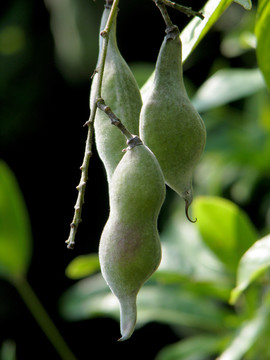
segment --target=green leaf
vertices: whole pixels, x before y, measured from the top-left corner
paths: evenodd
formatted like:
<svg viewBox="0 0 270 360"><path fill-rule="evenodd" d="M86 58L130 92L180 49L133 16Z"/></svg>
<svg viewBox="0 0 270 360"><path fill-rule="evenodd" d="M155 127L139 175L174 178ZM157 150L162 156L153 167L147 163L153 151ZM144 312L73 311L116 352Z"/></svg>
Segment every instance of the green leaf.
<svg viewBox="0 0 270 360"><path fill-rule="evenodd" d="M70 278L71 279L79 279L84 277L89 276L96 272L100 270L100 268L99 259L97 254L91 254L87 255L81 255L72 260L69 264L66 269L66 276Z"/></svg>
<svg viewBox="0 0 270 360"><path fill-rule="evenodd" d="M198 17L194 17L190 22L183 30L180 36L182 43L182 59L183 63L200 42L226 9L231 4L233 0L209 0L201 10L204 16L204 20L199 19ZM149 89L151 89L154 77L154 72L141 89L142 98L144 100L148 93Z"/></svg>
<svg viewBox="0 0 270 360"><path fill-rule="evenodd" d="M151 284L153 280L158 283L168 285L179 285L187 291L196 293L197 294L203 296L213 297L224 302L228 302L229 297L231 289L231 283L225 278L219 281L218 280L214 281L213 279L207 281L197 280L192 276L186 277L175 271L175 272L168 270L157 270L152 276L149 281Z"/></svg>
<svg viewBox="0 0 270 360"><path fill-rule="evenodd" d="M243 254L257 239L257 234L253 225L246 214L235 204L228 200L218 197L210 197L197 197L193 203L193 211L196 217L198 218L197 225L205 243L227 267L229 269L235 272L239 260Z"/></svg>
<svg viewBox="0 0 270 360"><path fill-rule="evenodd" d="M70 321L76 321L99 316L109 316L116 319L119 319L119 308L116 297L111 292L108 286L100 273L79 281L65 292L61 297L59 307L61 315L66 319Z"/></svg>
<svg viewBox="0 0 270 360"><path fill-rule="evenodd" d="M209 0L201 10L204 16L204 20L194 17L186 27L185 27L180 36L183 44L182 57L184 62L195 48L200 42L215 23L232 2L232 0Z"/></svg>
<svg viewBox="0 0 270 360"><path fill-rule="evenodd" d="M169 217L160 236L162 245L162 259L158 271L164 273L174 273L183 278L188 277L191 281L206 282L211 282L217 284L222 283L225 288L228 283L227 274L225 267L210 250L205 244L197 228L185 219L182 203L179 203L179 205Z"/></svg>
<svg viewBox="0 0 270 360"><path fill-rule="evenodd" d="M220 351L221 345L224 341L222 337L211 335L198 335L183 340L174 344L167 346L160 351L155 359L156 360L207 360L212 355L216 354Z"/></svg>
<svg viewBox="0 0 270 360"><path fill-rule="evenodd" d="M258 5L257 15L257 19L255 27L255 33L257 40L257 46L256 50L258 62L258 64L262 72L267 85L270 90L270 54L269 50L270 46L270 39L269 35L270 25L270 4L269 0L259 0Z"/></svg>
<svg viewBox="0 0 270 360"><path fill-rule="evenodd" d="M208 79L201 86L193 97L192 102L198 111L206 111L250 95L256 93L259 89L265 88L265 84L263 78L259 69L223 69L218 71Z"/></svg>
<svg viewBox="0 0 270 360"><path fill-rule="evenodd" d="M3 360L16 360L16 345L14 341L10 340L5 340L7 341L4 341L0 350L0 359Z"/></svg>
<svg viewBox="0 0 270 360"><path fill-rule="evenodd" d="M138 324L142 325L148 322L155 321L173 326L187 327L191 329L219 332L224 330L224 328L230 327L234 321L233 314L228 310L223 308L210 297L201 295L187 289L183 286L177 286L158 284L152 285L149 283L142 287L138 295Z"/></svg>
<svg viewBox="0 0 270 360"><path fill-rule="evenodd" d="M13 174L7 165L2 161L0 161L0 274L5 277L11 277L25 274L28 268L30 262L32 251L32 239L28 214L22 195L16 180Z"/></svg>
<svg viewBox="0 0 270 360"><path fill-rule="evenodd" d="M187 326L193 328L206 329L215 331L223 330L225 326L230 326L231 313L224 309L207 297L204 297L188 291L184 288L180 286L171 286L159 284L153 284L147 283L140 289L137 300L138 310L138 318L137 323L139 327L149 322L156 321L171 325L176 325ZM118 320L119 318L119 306L117 298L111 292L100 273L89 278L82 280L67 290L63 295L60 302L60 312L65 319L72 321L76 321L98 316L108 316Z"/></svg>
<svg viewBox="0 0 270 360"><path fill-rule="evenodd" d="M134 63L129 63L130 68L136 80L139 87L143 86L144 82L145 83L152 73L154 69L154 65L153 63L141 62L132 62Z"/></svg>
<svg viewBox="0 0 270 360"><path fill-rule="evenodd" d="M249 10L251 10L252 6L252 1L250 0L235 0L233 1L241 5L244 9Z"/></svg>
<svg viewBox="0 0 270 360"><path fill-rule="evenodd" d="M235 280L228 271L224 265L207 246L204 242L196 226L187 221L185 216L182 202L177 202L175 208L169 216L160 235L162 246L162 258L161 263L157 271L152 275L151 279L162 284L170 285L171 284L179 284L187 290L195 293L214 297L227 302L229 298L230 292Z"/></svg>
<svg viewBox="0 0 270 360"><path fill-rule="evenodd" d="M265 328L268 320L266 308L261 308L254 317L250 320L245 321L240 328L239 328L231 342L224 352L217 358L220 360L239 360L243 359L244 354L252 347L259 338Z"/></svg>
<svg viewBox="0 0 270 360"><path fill-rule="evenodd" d="M75 81L82 80L88 77L89 70L95 66L95 59L98 54L98 45L97 38L99 29L99 25L96 19L100 16L100 8L97 6L92 6L83 1L65 1L57 2L53 0L46 0L46 7L50 14L51 33L54 38L55 54L57 58L56 64L61 72L68 80ZM69 36L65 36L68 32Z"/></svg>
<svg viewBox="0 0 270 360"><path fill-rule="evenodd" d="M237 276L236 287L232 290L230 302L234 304L243 291L254 281L264 274L266 270L270 267L270 235L268 235L263 238L255 242L246 252L242 257L239 264L237 272Z"/></svg>

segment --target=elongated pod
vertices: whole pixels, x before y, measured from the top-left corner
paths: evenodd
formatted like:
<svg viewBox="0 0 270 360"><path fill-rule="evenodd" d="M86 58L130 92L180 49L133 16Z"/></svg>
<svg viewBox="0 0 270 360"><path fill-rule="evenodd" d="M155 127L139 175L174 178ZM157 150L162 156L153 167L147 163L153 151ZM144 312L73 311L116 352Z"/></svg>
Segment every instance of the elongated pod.
<svg viewBox="0 0 270 360"><path fill-rule="evenodd" d="M139 116L142 104L140 92L135 79L129 67L120 53L117 45L116 32L116 18L113 23L109 36L109 40L102 84L101 95L107 104L121 121L128 130L133 134L138 134L139 130ZM123 155L122 150L126 145L126 139L116 127L111 125L107 115L102 111L97 109L94 125L95 135L95 140L98 153L105 167L108 180L109 181L116 167ZM90 108L93 108L93 103L95 99L97 88L97 79L95 75L92 84L90 98ZM109 7L105 7L102 18L100 29L104 31L110 11ZM103 42L101 38L100 45L100 53L101 51Z"/></svg>
<svg viewBox="0 0 270 360"><path fill-rule="evenodd" d="M164 38L158 57L156 65L153 87L143 105L140 117L140 136L145 144L153 151L157 158L163 171L166 183L182 197L183 197L186 203L186 211L192 200L192 178L195 166L201 157L205 146L206 138L206 130L203 122L200 116L190 101L187 94L183 80L181 55L182 47L178 27L173 27Z"/></svg>
<svg viewBox="0 0 270 360"><path fill-rule="evenodd" d="M110 186L110 214L101 236L99 250L99 255L102 274L112 291L118 299L120 304L120 315L122 340L126 340L132 335L136 322L136 298L139 290L145 281L149 278L159 265L161 257L161 246L157 226L157 218L165 196L165 182L159 165L153 153L144 145L139 145L127 151L114 172Z"/></svg>

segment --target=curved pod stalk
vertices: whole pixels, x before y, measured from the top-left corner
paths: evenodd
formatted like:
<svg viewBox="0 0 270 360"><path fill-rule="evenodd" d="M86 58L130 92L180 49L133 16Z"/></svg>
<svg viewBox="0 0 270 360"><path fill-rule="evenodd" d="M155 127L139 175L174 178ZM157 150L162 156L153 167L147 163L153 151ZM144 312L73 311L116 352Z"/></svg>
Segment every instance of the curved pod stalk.
<svg viewBox="0 0 270 360"><path fill-rule="evenodd" d="M139 116L142 104L140 92L135 79L130 69L120 53L117 45L116 34L116 17L113 22L111 30L109 34L109 40L105 64L101 91L101 95L107 104L122 122L127 129L133 134L138 134L139 128ZM108 181L109 181L116 167L123 155L122 150L126 144L126 139L116 127L111 125L106 114L98 108L94 123L96 147L99 155L105 167ZM97 78L94 77L91 88L90 99L90 108L93 108L93 104L96 99L97 93ZM102 18L100 29L103 30L106 25L110 12L110 7L105 7ZM101 37L100 42L100 51L101 53L103 40Z"/></svg>
<svg viewBox="0 0 270 360"><path fill-rule="evenodd" d="M110 186L110 214L101 236L99 250L99 255L102 274L111 290L119 300L120 305L121 341L128 339L133 333L136 322L136 299L139 289L158 267L161 259L161 246L157 226L157 218L165 197L165 184L163 175L159 165L153 153L144 145L138 145L127 151L114 172Z"/></svg>
<svg viewBox="0 0 270 360"><path fill-rule="evenodd" d="M192 178L195 166L198 162L204 150L206 139L206 130L202 119L190 101L187 94L183 80L181 52L183 51L178 28L175 26L168 29L168 32L163 41L157 60L153 87L142 107L140 118L140 136L145 144L154 152L161 166L167 185L175 191L185 200L186 206L186 213L188 218L188 208L192 201L193 196L192 183Z"/></svg>

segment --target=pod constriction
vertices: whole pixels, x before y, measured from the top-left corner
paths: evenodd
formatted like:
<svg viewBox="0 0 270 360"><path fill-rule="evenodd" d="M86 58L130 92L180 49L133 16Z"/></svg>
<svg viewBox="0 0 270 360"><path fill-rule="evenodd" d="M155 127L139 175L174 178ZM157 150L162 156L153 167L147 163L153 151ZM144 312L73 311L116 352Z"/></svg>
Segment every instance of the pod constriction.
<svg viewBox="0 0 270 360"><path fill-rule="evenodd" d="M178 29L175 25L168 33L165 37L159 52L155 70L155 76L153 86L143 105L140 116L140 136L143 141L153 152L156 156L162 169L167 185L177 192L186 201L186 209L191 204L193 196L192 184L192 180L194 169L200 158L204 150L206 139L206 130L202 119L188 97L183 80L182 63L182 46Z"/></svg>
<svg viewBox="0 0 270 360"><path fill-rule="evenodd" d="M120 306L122 340L126 340L132 335L136 322L136 299L139 289L158 267L161 259L161 246L157 226L157 218L165 196L165 183L161 169L153 153L145 145L139 145L127 151L118 165L113 175L110 186L110 214L101 236L99 250L99 255L102 274L112 291L119 300Z"/></svg>
<svg viewBox="0 0 270 360"><path fill-rule="evenodd" d="M116 18L113 23L109 36L109 40L104 70L101 92L102 97L115 114L132 134L138 134L139 128L139 116L142 104L140 92L135 79L128 65L121 55L117 45L116 32ZM122 150L126 144L125 138L117 128L111 125L108 116L101 110L97 109L94 125L95 135L95 140L98 153L104 165L109 182L116 167L123 155ZM90 98L90 108L93 108L93 104L95 100L97 83L97 77L95 76L92 83ZM110 9L106 7L103 13L100 30L104 30L110 13ZM103 43L101 38L100 45L100 51L101 53Z"/></svg>

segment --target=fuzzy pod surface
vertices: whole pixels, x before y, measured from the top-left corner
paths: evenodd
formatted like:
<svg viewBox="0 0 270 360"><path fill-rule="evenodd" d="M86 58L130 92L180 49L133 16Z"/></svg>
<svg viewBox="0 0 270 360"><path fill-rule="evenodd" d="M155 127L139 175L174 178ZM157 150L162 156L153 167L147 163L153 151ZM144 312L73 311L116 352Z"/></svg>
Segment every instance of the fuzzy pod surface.
<svg viewBox="0 0 270 360"><path fill-rule="evenodd" d="M192 183L192 179L195 166L198 162L204 150L206 139L206 131L204 123L197 111L192 104L187 94L183 80L182 59L182 46L178 29L175 25L166 35L161 46L156 64L154 81L153 86L143 105L140 116L140 136L144 143L153 151L159 162L163 172L167 185L179 194L186 201L186 211L192 201L193 196Z"/></svg>
<svg viewBox="0 0 270 360"><path fill-rule="evenodd" d="M138 134L139 130L139 116L142 104L140 91L136 81L128 65L122 56L118 48L116 34L116 17L113 22L109 36L109 40L105 64L101 91L101 95L105 102L124 125L132 134ZM111 124L107 115L98 108L94 123L95 139L97 151L104 165L106 171L108 182L109 182L116 167L123 155L122 150L126 145L126 139L116 127ZM95 76L92 83L90 95L90 108L93 108L93 104L95 100L97 88L97 77ZM104 30L110 13L110 8L106 7L105 8L102 16L100 30ZM102 37L100 40L100 53L101 53L103 41Z"/></svg>
<svg viewBox="0 0 270 360"><path fill-rule="evenodd" d="M139 145L127 151L118 165L112 177L110 188L110 214L101 236L99 248L99 256L102 274L111 290L119 300L120 312L121 341L128 339L133 333L136 322L137 311L136 306L136 300L139 289L158 267L161 259L161 245L157 227L158 216L165 197L165 181L159 165L153 153L144 145Z"/></svg>

